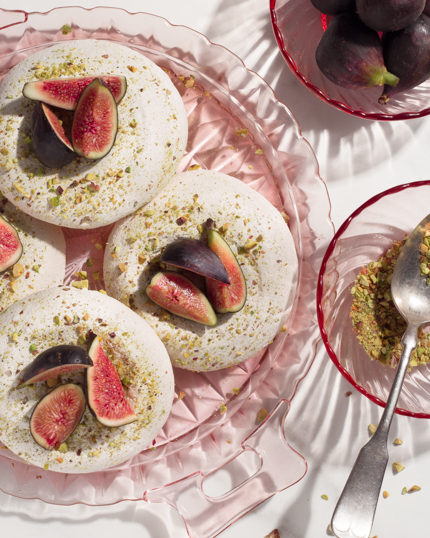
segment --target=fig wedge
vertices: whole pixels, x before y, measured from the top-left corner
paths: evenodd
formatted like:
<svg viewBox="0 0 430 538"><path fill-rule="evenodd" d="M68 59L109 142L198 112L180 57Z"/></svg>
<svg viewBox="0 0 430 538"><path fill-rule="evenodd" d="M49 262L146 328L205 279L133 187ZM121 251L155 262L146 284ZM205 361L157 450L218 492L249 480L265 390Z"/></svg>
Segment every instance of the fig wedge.
<svg viewBox="0 0 430 538"><path fill-rule="evenodd" d="M166 271L157 273L146 288L146 292L149 298L155 303L170 312L181 317L204 325L215 326L217 322L217 317L211 305L205 295L188 279L179 273Z"/></svg>
<svg viewBox="0 0 430 538"><path fill-rule="evenodd" d="M206 278L206 290L207 296L214 309L218 313L232 313L237 312L242 309L246 301L247 295L247 288L245 279L241 269L229 245L219 233L212 229L208 229L208 242L209 246L217 255L221 260L228 272L230 283L229 285L216 281L210 278Z"/></svg>
<svg viewBox="0 0 430 538"><path fill-rule="evenodd" d="M114 144L118 128L118 115L116 103L111 91L101 79L95 78L83 91L75 111L72 128L72 141L75 152L79 155L88 159L95 160L104 157L112 148Z"/></svg>
<svg viewBox="0 0 430 538"><path fill-rule="evenodd" d="M168 245L161 255L160 261L167 264L199 274L217 280L226 284L230 284L228 274L222 262L216 254L202 241L195 239L180 239Z"/></svg>
<svg viewBox="0 0 430 538"><path fill-rule="evenodd" d="M33 110L31 136L33 149L36 157L43 165L49 168L60 168L72 162L77 156L73 149L72 145L66 135L63 127L52 108L45 104L40 102L36 102Z"/></svg>
<svg viewBox="0 0 430 538"><path fill-rule="evenodd" d="M91 77L71 78L55 79L34 81L26 83L23 88L23 95L28 98L37 101L41 101L49 105L68 110L75 110L83 90L96 78L101 79L108 87L111 91L117 104L122 100L127 90L127 81L126 76L100 75Z"/></svg>
<svg viewBox="0 0 430 538"><path fill-rule="evenodd" d="M100 423L108 427L118 427L136 421L137 417L132 407L126 398L125 392L116 369L104 350L101 344L101 340L98 336L94 336L88 352L93 362L93 366L86 371L86 388L87 402L91 412Z"/></svg>
<svg viewBox="0 0 430 538"><path fill-rule="evenodd" d="M59 345L46 349L41 353L29 364L27 368L20 373L20 382L16 388L21 388L30 384L54 378L59 375L85 369L93 365L92 361L87 352L83 349L77 346L71 345Z"/></svg>
<svg viewBox="0 0 430 538"><path fill-rule="evenodd" d="M34 409L30 419L30 431L36 443L47 450L59 447L71 435L78 425L84 413L86 404L85 395L82 389L79 385L71 384L67 384L57 386L40 400Z"/></svg>
<svg viewBox="0 0 430 538"><path fill-rule="evenodd" d="M2 273L14 265L22 257L23 248L17 231L10 223L0 216L0 274Z"/></svg>

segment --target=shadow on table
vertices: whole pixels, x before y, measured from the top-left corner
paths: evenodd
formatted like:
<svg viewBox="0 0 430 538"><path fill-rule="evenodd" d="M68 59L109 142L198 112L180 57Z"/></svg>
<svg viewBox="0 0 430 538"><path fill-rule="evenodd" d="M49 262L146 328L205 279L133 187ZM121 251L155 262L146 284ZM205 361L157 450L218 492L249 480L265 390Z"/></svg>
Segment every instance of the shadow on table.
<svg viewBox="0 0 430 538"><path fill-rule="evenodd" d="M221 42L241 58L247 67L259 73L274 90L279 100L287 105L298 121L305 137L314 149L326 154L325 172L329 181L337 181L381 165L416 137L423 122L429 120L425 118L406 121L380 122L366 120L351 116L334 108L323 101L302 84L290 70L278 49L272 28L268 1L252 0L223 0L206 33L208 38L215 43ZM344 164L344 153L350 156L348 166Z"/></svg>

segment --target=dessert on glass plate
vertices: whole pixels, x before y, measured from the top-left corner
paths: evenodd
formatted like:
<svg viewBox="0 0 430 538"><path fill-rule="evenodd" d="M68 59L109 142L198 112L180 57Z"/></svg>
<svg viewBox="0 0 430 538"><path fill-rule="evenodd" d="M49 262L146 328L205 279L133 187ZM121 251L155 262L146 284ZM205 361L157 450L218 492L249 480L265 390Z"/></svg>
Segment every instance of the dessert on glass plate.
<svg viewBox="0 0 430 538"><path fill-rule="evenodd" d="M167 188L143 208L116 224L109 239L105 254L104 272L106 289L109 294L128 305L148 322L163 341L174 366L197 371L211 371L236 365L261 351L282 328L291 309L296 287L298 263L295 246L289 229L281 213L261 195L243 182L219 172L197 170L175 175Z"/></svg>
<svg viewBox="0 0 430 538"><path fill-rule="evenodd" d="M61 285L64 281L66 257L66 245L62 229L29 216L14 207L0 192L0 312L4 311L10 304L40 290Z"/></svg>
<svg viewBox="0 0 430 538"><path fill-rule="evenodd" d="M166 421L172 405L174 382L171 364L163 344L146 322L119 302L99 292L62 287L38 292L14 304L0 316L0 439L8 448L27 462L47 470L71 473L83 473L106 469L127 460L148 446ZM86 407L84 391L88 402Z"/></svg>
<svg viewBox="0 0 430 538"><path fill-rule="evenodd" d="M167 184L179 165L187 140L187 118L180 95L165 72L144 56L126 47L105 41L85 40L61 43L35 53L20 62L5 76L0 87L0 151L0 188L8 199L23 211L41 220L71 228L94 228L112 223L150 201ZM93 100L104 92L94 116L98 119L90 124L88 119ZM95 78L93 92L84 100L81 93ZM115 102L108 102L113 95Z"/></svg>

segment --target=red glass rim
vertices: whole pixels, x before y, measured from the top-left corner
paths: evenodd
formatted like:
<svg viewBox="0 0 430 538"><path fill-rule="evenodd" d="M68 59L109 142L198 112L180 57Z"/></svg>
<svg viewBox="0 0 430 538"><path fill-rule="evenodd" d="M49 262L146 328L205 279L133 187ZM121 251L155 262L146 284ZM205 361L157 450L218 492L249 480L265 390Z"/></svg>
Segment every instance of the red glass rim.
<svg viewBox="0 0 430 538"><path fill-rule="evenodd" d="M286 49L283 37L277 22L277 17L275 9L277 0L270 0L270 12L273 31L280 51L291 70L301 82L323 101L336 108L351 115L364 119L382 121L397 121L424 117L430 114L430 106L418 112L404 112L397 114L391 114L369 113L354 109L337 100L331 98L319 88L311 83L298 69L294 60Z"/></svg>
<svg viewBox="0 0 430 538"><path fill-rule="evenodd" d="M407 189L430 185L430 180L424 180L411 183L408 183L393 187L374 196L365 202L352 213L344 222L334 236L329 245L323 258L318 277L316 298L316 303L318 323L323 343L331 360L343 376L356 390L381 407L385 407L386 402L371 394L355 381L351 375L340 363L335 352L330 344L328 336L324 326L324 315L322 307L323 283L323 279L326 269L327 263L333 252L339 240L347 229L352 221L366 209L381 199L388 195L395 194ZM415 413L397 406L395 411L397 414L417 418L421 418L430 419L430 414L426 413Z"/></svg>

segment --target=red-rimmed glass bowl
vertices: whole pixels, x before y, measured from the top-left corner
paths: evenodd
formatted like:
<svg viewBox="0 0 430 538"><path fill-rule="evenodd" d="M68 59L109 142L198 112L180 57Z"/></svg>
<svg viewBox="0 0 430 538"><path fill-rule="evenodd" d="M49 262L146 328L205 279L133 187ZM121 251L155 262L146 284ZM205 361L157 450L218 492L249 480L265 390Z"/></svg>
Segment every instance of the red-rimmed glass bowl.
<svg viewBox="0 0 430 538"><path fill-rule="evenodd" d="M429 213L430 181L423 181L395 187L376 195L356 210L343 224L335 235L325 254L320 271L317 290L317 304L318 320L323 341L330 357L343 376L358 390L379 406L385 406L397 370L384 365L376 360L372 361L360 345L353 331L350 313L353 299L351 289L356 277L363 267L371 261L377 261L392 245L394 241L403 239L405 235L411 233L418 223ZM396 411L400 414L422 418L430 418L430 364L413 368L407 373Z"/></svg>
<svg viewBox="0 0 430 538"><path fill-rule="evenodd" d="M336 85L329 81L318 68L315 58L315 51L326 25L326 16L321 14L312 4L310 0L270 0L270 10L274 33L280 50L288 65L301 82L320 98L324 101L338 109L358 117L375 120L402 120L420 117L430 114L430 79L413 89L392 98L387 105L379 105L378 99L382 92L382 86L365 90L349 90Z"/></svg>
<svg viewBox="0 0 430 538"><path fill-rule="evenodd" d="M243 439L255 428L257 411L262 407L271 410L281 397L292 400L299 382L306 374L312 362L319 333L315 313L316 280L322 256L333 230L329 215L330 206L325 186L318 175L318 165L311 147L301 135L299 126L289 110L275 98L273 91L258 75L248 70L240 59L223 47L212 44L201 34L182 26L173 26L164 19L145 13L132 14L120 9L67 7L44 13L0 12L0 76L29 54L55 43L73 39L102 39L117 42L141 52L167 71L181 94L188 114L189 132L187 149L178 171L182 171L195 164L227 173L249 184L290 216L290 229L294 239L300 263L297 293L286 333L281 334L264 351L235 368L201 375L191 372L175 370L176 396L171 415L153 446L122 465L104 472L81 475L62 475L28 466L7 450L0 450L0 489L19 497L40 499L57 504L108 504L127 499L141 499L145 490L175 481L189 470L218 467L236 453ZM94 246L107 240L109 228L83 231L65 230L68 248L66 284L90 257L95 261L89 276L91 287L100 289L101 281L93 281L92 272L101 268L102 255ZM186 88L179 76L195 76L195 87ZM249 128L247 137L237 136L236 128ZM63 36L61 29L66 23L73 31ZM259 399L255 397L257 388L261 390Z"/></svg>

